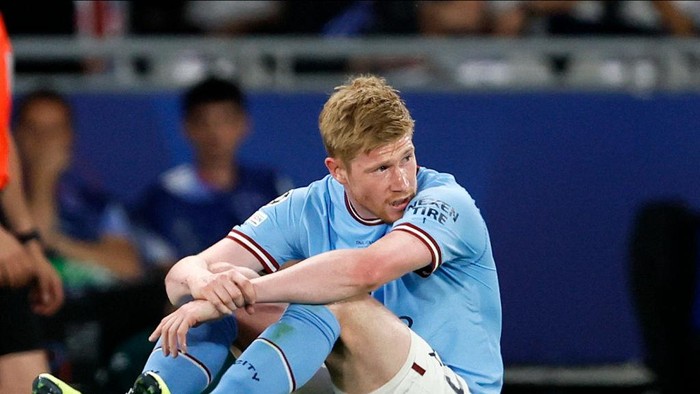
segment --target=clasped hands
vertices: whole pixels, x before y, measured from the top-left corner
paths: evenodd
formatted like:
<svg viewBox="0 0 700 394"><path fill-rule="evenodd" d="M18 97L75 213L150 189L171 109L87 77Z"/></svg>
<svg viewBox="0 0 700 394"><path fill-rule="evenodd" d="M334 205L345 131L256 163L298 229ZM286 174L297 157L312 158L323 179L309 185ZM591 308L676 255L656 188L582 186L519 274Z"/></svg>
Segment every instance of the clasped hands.
<svg viewBox="0 0 700 394"><path fill-rule="evenodd" d="M218 266L210 267L211 274L198 277L188 278L187 282L193 299L162 319L159 324L149 337L149 341L155 342L160 337L163 355L177 357L179 351L187 354L187 346L186 335L190 328L207 321L215 320L234 313L238 309L243 308L250 314L254 313L254 305L256 301L255 289L250 279L260 276L255 271L242 267L235 267L227 264Z"/></svg>

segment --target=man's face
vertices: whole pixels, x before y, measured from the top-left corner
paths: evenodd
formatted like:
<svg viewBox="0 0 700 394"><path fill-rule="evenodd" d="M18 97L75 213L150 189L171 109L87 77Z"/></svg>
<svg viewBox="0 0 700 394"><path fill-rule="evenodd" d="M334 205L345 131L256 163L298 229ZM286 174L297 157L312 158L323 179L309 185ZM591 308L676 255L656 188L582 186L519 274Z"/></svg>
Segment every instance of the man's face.
<svg viewBox="0 0 700 394"><path fill-rule="evenodd" d="M68 164L71 155L73 139L73 131L68 110L62 103L47 99L39 99L29 103L17 125L15 132L16 143L26 166L49 166L52 170L65 168Z"/></svg>
<svg viewBox="0 0 700 394"><path fill-rule="evenodd" d="M247 130L247 118L241 109L228 102L215 102L198 105L188 118L185 125L187 136L192 144L199 158L206 160L215 158L230 160L246 134Z"/></svg>
<svg viewBox="0 0 700 394"><path fill-rule="evenodd" d="M410 136L406 136L392 143L387 144L374 149L368 153L361 153L348 163L349 168L332 158L327 159L327 164L333 173L332 163L328 160L335 161L337 173L336 179L344 185L351 203L360 216L366 219L379 218L386 223L392 223L401 218L408 203L416 195L417 183L417 166L414 147Z"/></svg>

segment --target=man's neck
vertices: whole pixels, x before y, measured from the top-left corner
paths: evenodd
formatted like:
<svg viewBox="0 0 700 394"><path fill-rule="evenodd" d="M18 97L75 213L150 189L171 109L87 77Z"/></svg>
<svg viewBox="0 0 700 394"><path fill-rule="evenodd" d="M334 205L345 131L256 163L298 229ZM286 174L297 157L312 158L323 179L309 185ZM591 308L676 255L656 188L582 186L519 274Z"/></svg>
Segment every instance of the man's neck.
<svg viewBox="0 0 700 394"><path fill-rule="evenodd" d="M233 188L236 184L238 179L238 167L235 163L235 160L218 160L214 161L199 161L197 164L197 174L204 182L220 190Z"/></svg>

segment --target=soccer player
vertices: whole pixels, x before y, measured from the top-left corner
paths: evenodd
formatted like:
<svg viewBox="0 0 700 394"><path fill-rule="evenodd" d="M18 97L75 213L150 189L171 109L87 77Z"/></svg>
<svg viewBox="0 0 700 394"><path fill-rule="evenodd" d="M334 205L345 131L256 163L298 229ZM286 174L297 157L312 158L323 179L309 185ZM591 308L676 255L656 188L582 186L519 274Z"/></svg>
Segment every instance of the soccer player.
<svg viewBox="0 0 700 394"><path fill-rule="evenodd" d="M498 281L487 228L472 198L450 175L418 166L412 139L415 124L398 93L378 77L359 77L336 89L325 105L318 121L328 156L325 161L330 174L304 188L295 189L267 204L209 249L177 262L165 280L170 301L184 305L161 322L151 337L161 339L135 386L146 386L154 393L200 393L223 364L222 358L237 335L237 329L267 303L291 303L278 321L267 328L224 373L213 393L288 393L303 385L325 362L337 391L349 393L499 393L502 387L503 369L500 351L501 311ZM286 268L285 262L303 260ZM253 271L269 273L258 278Z"/></svg>

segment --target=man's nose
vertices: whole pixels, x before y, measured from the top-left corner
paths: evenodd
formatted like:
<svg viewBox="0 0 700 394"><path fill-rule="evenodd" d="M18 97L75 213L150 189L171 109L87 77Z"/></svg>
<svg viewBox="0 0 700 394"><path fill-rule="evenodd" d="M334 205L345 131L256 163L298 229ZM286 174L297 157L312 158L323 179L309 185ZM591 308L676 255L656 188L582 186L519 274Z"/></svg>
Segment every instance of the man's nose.
<svg viewBox="0 0 700 394"><path fill-rule="evenodd" d="M409 185L408 176L406 169L398 167L396 167L393 172L392 181L392 186L393 190L398 191L402 191L407 189Z"/></svg>

